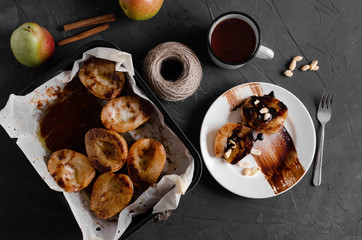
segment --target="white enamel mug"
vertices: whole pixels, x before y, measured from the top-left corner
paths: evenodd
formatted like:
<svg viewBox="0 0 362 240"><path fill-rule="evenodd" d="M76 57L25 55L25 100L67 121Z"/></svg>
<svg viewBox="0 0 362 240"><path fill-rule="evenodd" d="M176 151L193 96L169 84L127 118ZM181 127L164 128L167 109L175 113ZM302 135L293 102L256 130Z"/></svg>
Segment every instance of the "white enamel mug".
<svg viewBox="0 0 362 240"><path fill-rule="evenodd" d="M233 11L231 12L227 12L217 17L212 23L209 29L208 36L208 52L210 57L217 66L227 69L236 69L241 67L249 61L255 57L262 59L272 59L274 56L274 52L270 49L260 44L260 29L255 20L248 15L240 12ZM213 32L218 24L225 20L230 19L236 19L244 20L253 30L256 38L256 42L254 51L252 55L247 59L241 62L228 62L218 57L214 52L211 46L211 41Z"/></svg>

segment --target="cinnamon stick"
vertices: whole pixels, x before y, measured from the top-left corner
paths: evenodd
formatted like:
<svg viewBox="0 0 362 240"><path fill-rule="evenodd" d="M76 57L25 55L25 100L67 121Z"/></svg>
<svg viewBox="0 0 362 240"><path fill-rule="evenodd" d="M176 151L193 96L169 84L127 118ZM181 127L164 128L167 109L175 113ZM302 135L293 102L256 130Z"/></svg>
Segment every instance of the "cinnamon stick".
<svg viewBox="0 0 362 240"><path fill-rule="evenodd" d="M65 25L63 27L65 31L67 31L79 28L93 25L98 24L106 23L108 22L112 22L116 20L115 15L114 13L113 13L102 16L96 17L83 20Z"/></svg>
<svg viewBox="0 0 362 240"><path fill-rule="evenodd" d="M104 31L109 28L109 24L103 24L103 25L93 28L87 31L81 33L72 37L62 40L56 43L60 46L73 42L83 39L96 34L100 32Z"/></svg>

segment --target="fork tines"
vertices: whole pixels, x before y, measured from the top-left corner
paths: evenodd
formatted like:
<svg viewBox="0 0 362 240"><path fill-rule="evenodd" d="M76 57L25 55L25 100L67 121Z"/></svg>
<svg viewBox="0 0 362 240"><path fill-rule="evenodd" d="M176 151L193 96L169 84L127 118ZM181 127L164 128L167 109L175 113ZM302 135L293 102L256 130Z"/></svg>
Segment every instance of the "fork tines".
<svg viewBox="0 0 362 240"><path fill-rule="evenodd" d="M328 108L326 109L330 108L331 105L333 100L334 94L333 92L324 91L319 104L319 108Z"/></svg>

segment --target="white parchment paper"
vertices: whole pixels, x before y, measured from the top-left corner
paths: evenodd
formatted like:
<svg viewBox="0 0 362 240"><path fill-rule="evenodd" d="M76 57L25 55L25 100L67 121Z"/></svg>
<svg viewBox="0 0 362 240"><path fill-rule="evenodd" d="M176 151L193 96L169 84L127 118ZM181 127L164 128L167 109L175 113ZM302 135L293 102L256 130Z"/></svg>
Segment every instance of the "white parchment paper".
<svg viewBox="0 0 362 240"><path fill-rule="evenodd" d="M133 93L149 100L142 90L138 88L133 77L134 71L131 55L114 49L101 47L89 50L84 53L82 59L75 61L72 70L61 73L25 96L10 95L7 105L0 111L0 123L11 138L17 138L17 144L38 173L51 189L63 193L83 233L83 239L91 240L96 239L118 239L130 224L133 216L139 215L153 207L153 213L176 209L178 205L181 195L185 193L192 180L194 169L194 163L193 158L180 139L165 125L162 115L155 105L152 118L136 130L129 132L132 138L136 140L147 137L155 138L163 144L166 150L167 158L166 164L160 181L149 188L117 215L107 220L100 220L90 209L89 203L90 199L89 193L84 190L74 193L66 193L57 185L47 170L46 164L50 154L40 142L37 136L42 109L56 98L56 94L48 94L63 89L66 83L70 81L76 76L84 61L92 56L116 62L116 70L126 74ZM38 107L40 102L43 107Z"/></svg>

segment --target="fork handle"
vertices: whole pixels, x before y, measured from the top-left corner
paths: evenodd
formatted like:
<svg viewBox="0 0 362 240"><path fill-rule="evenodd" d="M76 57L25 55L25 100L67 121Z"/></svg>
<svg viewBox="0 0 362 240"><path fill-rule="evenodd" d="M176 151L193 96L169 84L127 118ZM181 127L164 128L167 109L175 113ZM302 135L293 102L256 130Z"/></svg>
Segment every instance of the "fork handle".
<svg viewBox="0 0 362 240"><path fill-rule="evenodd" d="M314 186L318 186L321 184L322 166L323 152L324 144L325 126L323 123L322 125L320 137L319 145L316 158L315 165L314 173L313 178L313 182Z"/></svg>

